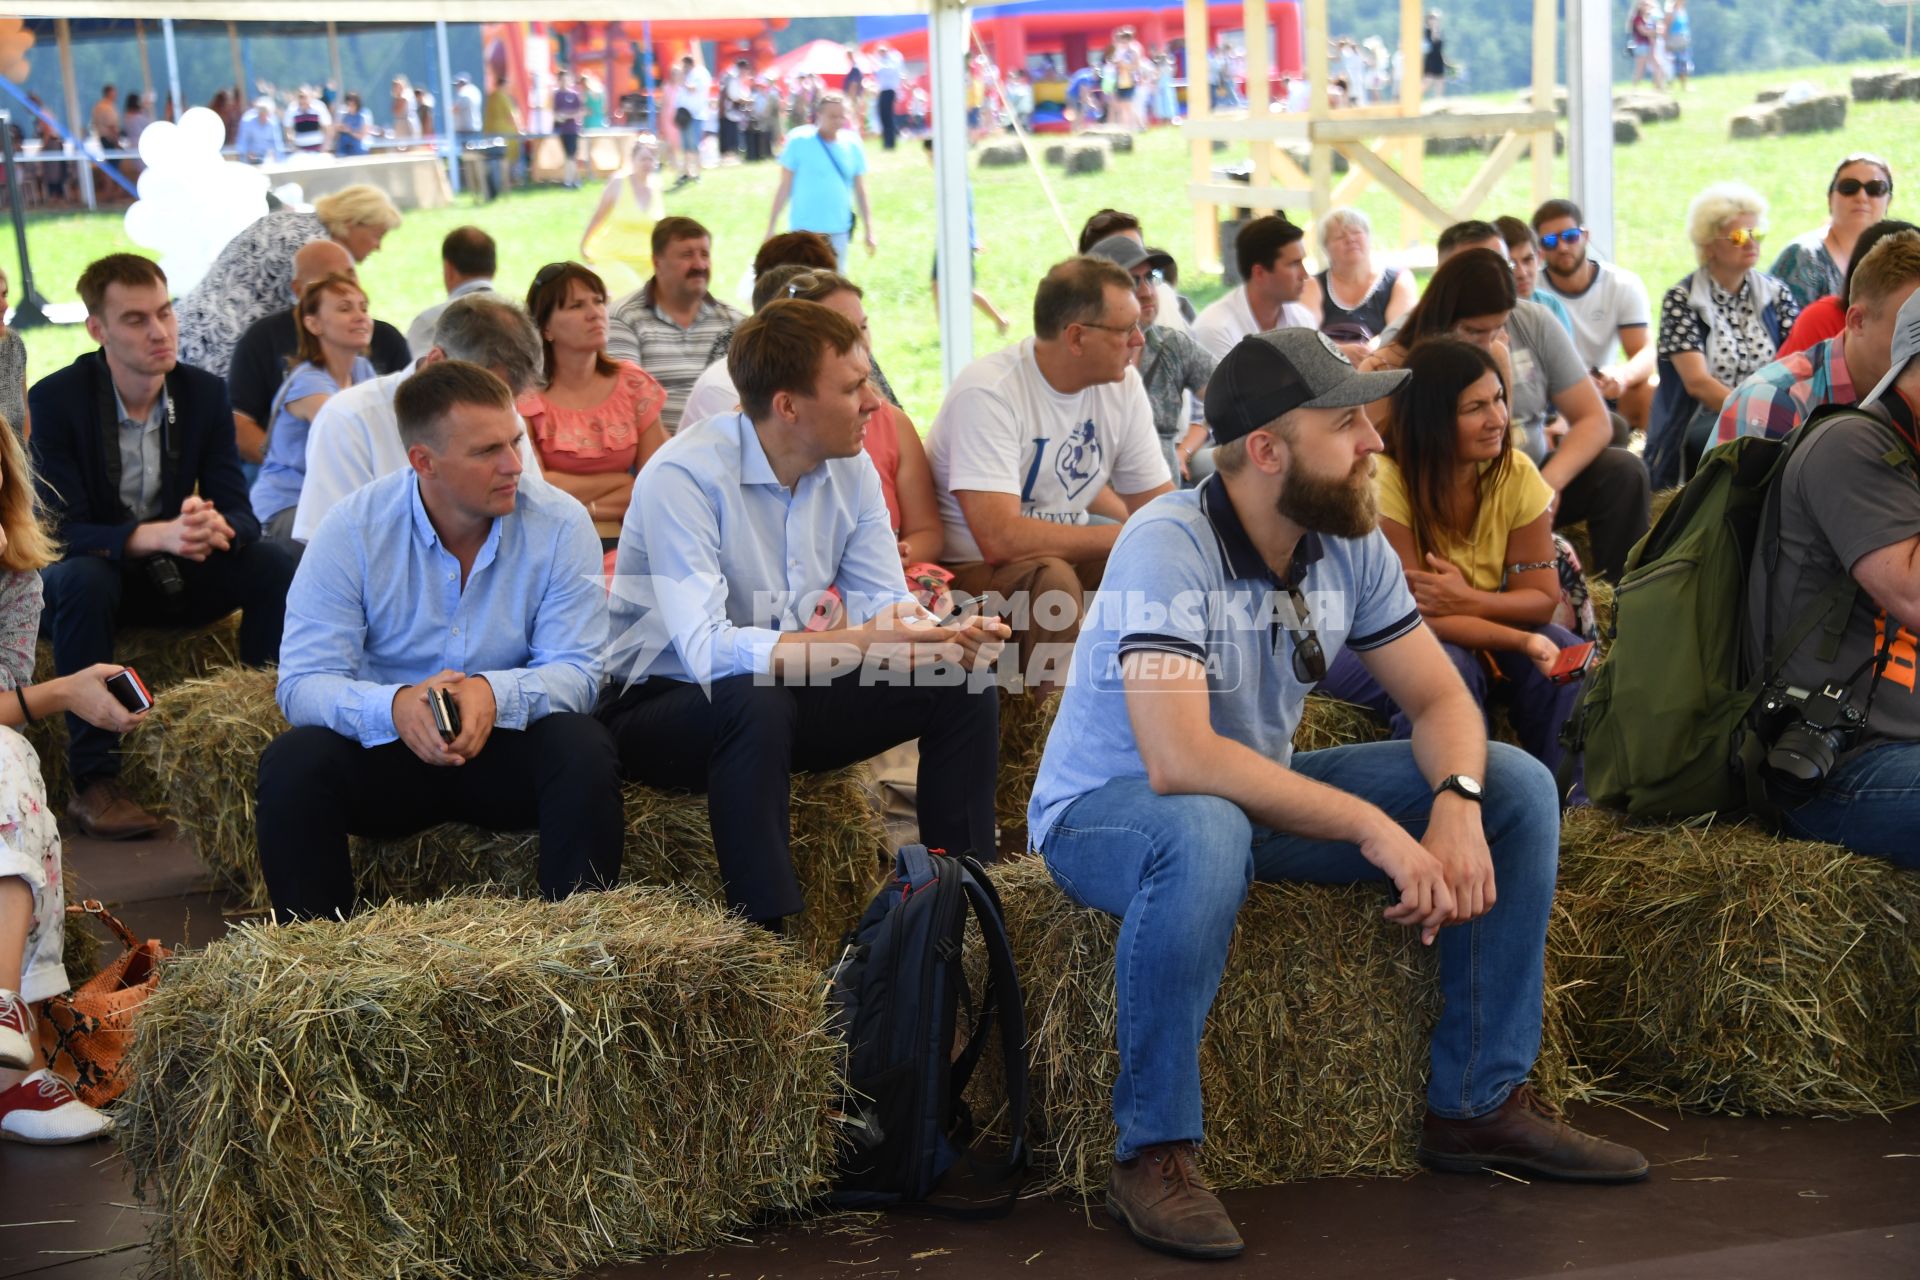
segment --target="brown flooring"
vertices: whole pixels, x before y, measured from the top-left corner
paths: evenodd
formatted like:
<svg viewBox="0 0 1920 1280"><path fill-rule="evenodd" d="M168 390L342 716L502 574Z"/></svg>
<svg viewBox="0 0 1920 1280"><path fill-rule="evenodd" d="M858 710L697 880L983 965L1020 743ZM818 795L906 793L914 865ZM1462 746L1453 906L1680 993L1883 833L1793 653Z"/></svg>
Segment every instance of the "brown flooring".
<svg viewBox="0 0 1920 1280"><path fill-rule="evenodd" d="M1920 1108L1880 1120L1695 1117L1643 1109L1581 1108L1576 1121L1646 1150L1656 1166L1649 1182L1625 1188L1584 1188L1475 1176L1425 1175L1404 1180L1329 1180L1231 1193L1225 1199L1249 1244L1245 1257L1233 1263L1195 1264L1146 1253L1115 1228L1100 1207L1053 1200L1026 1201L1004 1222L960 1224L907 1211L766 1232L741 1246L601 1269L595 1280L916 1277L1020 1278L1210 1276L1393 1277L1397 1280L1532 1280L1575 1275L1584 1280L1827 1280L1920 1280ZM145 1213L134 1200L126 1171L110 1144L43 1149L0 1143L0 1277L32 1275L61 1280L132 1276L145 1266ZM67 862L76 890L108 900L140 935L203 944L225 931L223 903L182 841L165 839L126 846L72 840Z"/></svg>

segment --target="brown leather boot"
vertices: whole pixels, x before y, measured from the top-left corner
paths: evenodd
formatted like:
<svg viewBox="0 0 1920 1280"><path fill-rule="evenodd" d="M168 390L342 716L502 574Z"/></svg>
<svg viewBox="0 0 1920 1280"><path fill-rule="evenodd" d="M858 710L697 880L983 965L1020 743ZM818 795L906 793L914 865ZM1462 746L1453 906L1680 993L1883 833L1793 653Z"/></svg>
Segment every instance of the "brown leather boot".
<svg viewBox="0 0 1920 1280"><path fill-rule="evenodd" d="M1451 1172L1480 1172L1490 1167L1568 1181L1615 1183L1638 1181L1648 1176L1648 1163L1640 1151L1574 1130L1527 1085L1522 1083L1499 1109L1482 1116L1469 1119L1452 1119L1426 1114L1418 1154L1427 1167Z"/></svg>
<svg viewBox="0 0 1920 1280"><path fill-rule="evenodd" d="M1201 1177L1196 1165L1196 1143L1175 1142L1146 1147L1134 1159L1114 1164L1110 1177L1107 1204L1110 1215L1125 1225L1136 1239L1149 1247L1177 1256L1200 1259L1228 1258L1240 1254L1245 1246L1226 1210Z"/></svg>
<svg viewBox="0 0 1920 1280"><path fill-rule="evenodd" d="M106 840L123 840L151 836L161 828L163 821L146 810L136 801L116 776L95 779L71 798L66 813L88 837Z"/></svg>

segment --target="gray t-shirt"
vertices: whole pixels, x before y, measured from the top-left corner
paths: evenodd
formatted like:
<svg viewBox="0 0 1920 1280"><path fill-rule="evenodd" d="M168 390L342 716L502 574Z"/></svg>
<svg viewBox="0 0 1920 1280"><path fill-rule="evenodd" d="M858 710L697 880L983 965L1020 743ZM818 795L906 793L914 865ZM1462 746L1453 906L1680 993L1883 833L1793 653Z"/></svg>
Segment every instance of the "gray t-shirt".
<svg viewBox="0 0 1920 1280"><path fill-rule="evenodd" d="M1588 374L1566 330L1548 308L1530 300L1519 300L1506 325L1513 379L1509 400L1513 421L1524 433L1523 448L1537 465L1546 458L1545 426L1554 413L1553 397L1578 384Z"/></svg>
<svg viewBox="0 0 1920 1280"><path fill-rule="evenodd" d="M1773 631L1776 645L1835 577L1848 572L1867 554L1920 534L1920 475L1910 454L1897 462L1887 460L1896 443L1893 431L1876 421L1849 414L1823 422L1795 451L1782 478L1780 557L1771 592ZM1820 661L1818 632L1786 660L1782 674L1789 685L1812 690L1829 681L1844 682L1876 653L1886 626L1898 627L1864 589L1858 593L1834 662ZM1889 662L1873 690L1867 731L1858 745L1887 741L1920 742L1920 693L1916 692L1916 636L1900 626L1892 642ZM1749 591L1756 651L1763 642L1767 593L1765 559L1755 556ZM1870 681L1863 677L1856 688L1855 705L1865 705ZM1912 429L1911 416L1902 402L1889 408Z"/></svg>

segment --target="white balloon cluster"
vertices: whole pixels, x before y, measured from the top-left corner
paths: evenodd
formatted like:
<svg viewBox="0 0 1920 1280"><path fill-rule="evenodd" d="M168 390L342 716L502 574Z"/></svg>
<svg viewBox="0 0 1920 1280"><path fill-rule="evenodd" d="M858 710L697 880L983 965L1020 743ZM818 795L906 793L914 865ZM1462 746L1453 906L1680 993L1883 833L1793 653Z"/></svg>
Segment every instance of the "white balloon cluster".
<svg viewBox="0 0 1920 1280"><path fill-rule="evenodd" d="M221 157L226 131L221 117L204 106L187 110L178 124L155 120L140 134L139 153L145 168L138 180L139 199L126 210L125 230L134 243L159 251L174 296L183 296L200 281L219 253L232 238L267 212L268 176L253 167Z"/></svg>

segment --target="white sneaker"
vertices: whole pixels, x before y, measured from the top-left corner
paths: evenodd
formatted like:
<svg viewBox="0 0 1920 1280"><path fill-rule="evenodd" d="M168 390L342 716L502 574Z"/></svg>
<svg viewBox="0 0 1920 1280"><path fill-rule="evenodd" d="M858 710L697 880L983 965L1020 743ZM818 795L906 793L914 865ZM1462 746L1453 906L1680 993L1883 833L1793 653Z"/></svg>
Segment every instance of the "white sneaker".
<svg viewBox="0 0 1920 1280"><path fill-rule="evenodd" d="M15 991L0 989L0 1069L25 1069L33 1061L34 1053L32 1038L34 1020L28 1005Z"/></svg>
<svg viewBox="0 0 1920 1280"><path fill-rule="evenodd" d="M66 1082L44 1067L28 1075L20 1083L0 1093L0 1138L36 1145L53 1145L79 1142L104 1136L112 1130L112 1118L81 1101Z"/></svg>

